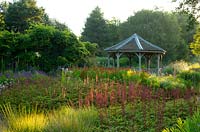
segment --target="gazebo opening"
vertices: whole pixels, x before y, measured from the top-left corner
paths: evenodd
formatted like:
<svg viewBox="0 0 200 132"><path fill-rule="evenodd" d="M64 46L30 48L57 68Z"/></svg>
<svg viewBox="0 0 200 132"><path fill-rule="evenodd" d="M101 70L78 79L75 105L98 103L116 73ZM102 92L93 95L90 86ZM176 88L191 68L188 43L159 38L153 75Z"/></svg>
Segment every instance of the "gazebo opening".
<svg viewBox="0 0 200 132"><path fill-rule="evenodd" d="M147 70L150 71L151 67L150 68L151 62L151 60L153 56L157 56L157 71L158 75L160 71L160 66L162 59L163 55L167 52L165 50L149 42L141 37L135 33L136 34L134 34L128 38L120 42L119 43L105 49L108 53L108 67L110 67L110 58L113 58L114 60L114 67L116 61L116 67L119 68L120 66L120 62L119 60L122 55L126 55L128 57L130 64L133 57L135 55L138 57L139 69L137 70L141 71L142 69L142 58L145 58L147 67Z"/></svg>

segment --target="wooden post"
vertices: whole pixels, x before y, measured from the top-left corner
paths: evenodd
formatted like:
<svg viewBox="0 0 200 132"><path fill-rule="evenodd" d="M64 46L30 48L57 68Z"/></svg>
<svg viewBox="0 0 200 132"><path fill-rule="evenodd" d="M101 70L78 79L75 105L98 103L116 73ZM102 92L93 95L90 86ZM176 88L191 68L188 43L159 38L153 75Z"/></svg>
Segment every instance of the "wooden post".
<svg viewBox="0 0 200 132"><path fill-rule="evenodd" d="M148 58L148 70L150 73L151 62L151 58Z"/></svg>
<svg viewBox="0 0 200 132"><path fill-rule="evenodd" d="M108 55L108 67L110 67L110 55Z"/></svg>
<svg viewBox="0 0 200 132"><path fill-rule="evenodd" d="M116 55L117 59L117 68L121 67L120 66L119 60L121 55L123 54L118 52Z"/></svg>
<svg viewBox="0 0 200 132"><path fill-rule="evenodd" d="M147 63L146 67L147 65L147 71L150 72L151 59L151 56L153 55L146 55L145 59L146 57L146 65Z"/></svg>
<svg viewBox="0 0 200 132"><path fill-rule="evenodd" d="M141 61L143 54L141 53L134 53L138 56L139 62L139 71L142 71L141 65Z"/></svg>

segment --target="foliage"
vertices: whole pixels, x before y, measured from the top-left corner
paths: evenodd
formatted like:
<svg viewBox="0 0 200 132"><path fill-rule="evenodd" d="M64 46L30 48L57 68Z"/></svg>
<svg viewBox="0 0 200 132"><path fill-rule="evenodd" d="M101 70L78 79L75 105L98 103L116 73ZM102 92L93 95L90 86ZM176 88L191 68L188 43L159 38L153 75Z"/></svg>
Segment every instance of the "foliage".
<svg viewBox="0 0 200 132"><path fill-rule="evenodd" d="M45 113L37 108L37 107L28 109L23 107L19 107L18 110L14 109L9 105L3 105L2 107L1 105L1 110L5 118L4 124L5 122L6 126L2 129L6 132L14 131L17 132L48 132L52 131L56 132L63 131L78 132L76 131L88 132L93 131L94 126L98 123L98 114L96 109L94 108L87 108L79 109L77 110L70 107L63 107L58 110L56 110L52 112Z"/></svg>
<svg viewBox="0 0 200 132"><path fill-rule="evenodd" d="M193 1L189 0L180 0L182 1L178 1L179 3L179 7L177 8L180 12L188 15L188 25L187 23L188 29L193 28L194 28L194 26L197 22L197 20L200 16L199 12L200 8L199 4L199 0L191 0ZM178 2L176 1L178 0L173 0L171 1Z"/></svg>
<svg viewBox="0 0 200 132"><path fill-rule="evenodd" d="M175 88L185 89L186 88L185 81L179 78L174 77L170 75L169 76L163 77L159 79L160 85L160 87L168 90L171 89L177 89Z"/></svg>
<svg viewBox="0 0 200 132"><path fill-rule="evenodd" d="M198 63L194 63L190 65L189 68L191 70L196 71L200 70L200 64Z"/></svg>
<svg viewBox="0 0 200 132"><path fill-rule="evenodd" d="M96 7L91 13L89 17L88 17L86 21L84 31L83 29L81 40L84 41L88 41L93 43L97 43L100 49L101 50L106 47L108 46L108 41L107 43L109 36L108 38L107 31L107 27L105 19L103 17L103 13L102 13L100 8L98 7Z"/></svg>
<svg viewBox="0 0 200 132"><path fill-rule="evenodd" d="M44 10L42 8L38 8L35 0L20 0L18 1L13 3L9 3L9 5L7 10L5 14L5 22L6 26L9 31L19 32L23 32L27 29L28 29L31 24L39 23L42 22L42 18L44 14Z"/></svg>
<svg viewBox="0 0 200 132"><path fill-rule="evenodd" d="M94 57L96 53L97 45L93 43L87 42L83 42L79 41L77 37L72 33L66 25L57 21L58 20L49 19L48 15L45 13L43 8L37 7L35 0L20 0L12 3L0 2L0 23L2 23L0 31L0 48L1 62L0 66L2 73L6 70L20 71L21 70L29 70L32 68L48 72L50 71L54 71L60 67L81 66L85 66L91 57ZM4 28L3 23L5 26Z"/></svg>
<svg viewBox="0 0 200 132"><path fill-rule="evenodd" d="M0 93L1 95L1 91L12 86L14 82L14 79L6 77L6 75L0 75Z"/></svg>
<svg viewBox="0 0 200 132"><path fill-rule="evenodd" d="M134 16L130 16L125 22L120 25L120 39L122 40L135 33L139 34L141 36L152 43L157 45L166 50L167 52L164 58L163 59L165 63L168 62L173 61L177 59L183 59L187 57L188 55L188 48L184 40L181 36L182 35L180 31L181 28L175 15L168 13L159 11L143 10L142 10L135 13ZM184 53L184 55L180 54L178 54L179 52Z"/></svg>
<svg viewBox="0 0 200 132"><path fill-rule="evenodd" d="M13 40L14 42L13 37L13 33L7 32L9 31L3 31L5 32L0 32L0 48L1 54L0 52L1 56L1 71L4 71L6 66L7 63L8 65L8 61L10 57L9 56L11 53L11 47Z"/></svg>
<svg viewBox="0 0 200 132"><path fill-rule="evenodd" d="M200 56L200 27L199 27L196 32L194 36L194 40L193 41L190 45L191 50L193 54L198 56L199 54Z"/></svg>
<svg viewBox="0 0 200 132"><path fill-rule="evenodd" d="M67 54L72 54L71 57L75 57L73 56L72 55L76 53L76 49L74 47L79 44L78 41L73 34L72 34L68 31L63 32L56 29L52 27L48 26L38 25L39 26L35 26L35 28L29 30L28 33L29 33L32 44L32 47L29 47L35 49L31 52L37 53L40 55L35 54L33 60L34 58L33 62L36 63L31 65L36 66L42 67L44 68L40 70L49 71L52 69L56 69L59 65L60 66L69 62L73 63L75 62L77 58L70 58L70 55ZM73 52L69 52L69 50L71 51ZM79 57L78 54L77 57ZM64 57L63 58L63 59L60 58Z"/></svg>
<svg viewBox="0 0 200 132"><path fill-rule="evenodd" d="M101 129L98 131L106 131L110 132L121 131L138 131L147 132L152 131L152 132L156 131L160 131L164 128L168 126L169 127L176 123L176 119L179 117L184 118L189 117L188 112L188 104L184 101L180 100L176 102L175 106L172 101L163 102L158 100L156 102L146 101L147 102L138 101L138 103L135 99L135 102L131 103L127 103L125 107L125 113L123 116L122 112L122 109L120 105L111 106L100 110L102 117L102 123L99 129Z"/></svg>
<svg viewBox="0 0 200 132"><path fill-rule="evenodd" d="M24 125L30 121L34 121L40 118L41 120L45 119L46 121L43 131L58 131L63 130L74 131L72 130L79 131L80 129L83 131L124 131L122 130L131 131L160 131L166 127L174 127L174 124L179 116L183 119L193 114L198 106L193 96L195 94L199 95L198 91L188 88L184 90L181 86L180 78L170 77L157 77L144 72L139 73L129 69L95 68L91 69L85 68L83 69L70 69L63 71L61 76L53 77L48 76L43 73L38 71L33 74L30 72L26 72L22 75L18 74L18 75L12 74L15 78L15 82L10 89L6 89L1 93L0 100L0 105L3 105L9 102L13 112L20 113L21 109L29 111L33 106L37 106L38 111L37 116L32 116L32 113L22 114L14 114L15 118L15 121L24 120ZM82 108L92 106L96 107L94 114L90 110L88 114L86 113L81 117L85 122L74 117L80 117L76 113L83 110ZM165 87L160 87L162 78L170 84ZM68 108L62 107L67 105L78 109L68 111ZM88 129L84 123L92 124ZM41 118L40 114L45 116ZM72 124L70 128L68 124ZM174 83L178 83L175 86ZM69 119L68 114L70 114ZM88 115L87 117L83 116Z"/></svg>
<svg viewBox="0 0 200 132"><path fill-rule="evenodd" d="M93 132L95 128L99 123L98 111L93 107L89 108L75 109L73 109L69 107L65 107L55 111L53 112L55 113L49 116L49 120L50 120L47 126L44 131L48 132L51 131L57 132L62 131L79 132L77 131L86 132Z"/></svg>
<svg viewBox="0 0 200 132"><path fill-rule="evenodd" d="M146 72L137 72L133 70L129 69L118 69L107 68L109 69L101 68L93 68L95 69L89 68L90 69L84 68L86 69L72 69L72 73L70 75L71 77L80 78L83 80L87 78L92 79L104 80L108 79L116 82L120 82L122 83L124 82L129 83L133 83L147 86L151 88L157 89L158 88L162 88L167 90L179 88L181 89L185 89L187 85L187 79L180 78L171 76L171 75L168 76L158 77L154 75L151 75Z"/></svg>
<svg viewBox="0 0 200 132"><path fill-rule="evenodd" d="M43 108L47 110L55 108L58 108L63 105L67 104L71 105L76 106L80 105L80 97L83 99L92 91L96 89L98 90L105 89L109 88L109 91L115 90L122 85L126 85L127 87L131 84L134 84L136 87L141 86L147 87L152 90L156 91L162 89L169 91L176 89L183 91L191 88L191 86L199 88L198 80L192 79L197 76L193 74L189 76L183 76L183 74L179 77L168 76L158 77L149 74L145 72L138 72L126 69L111 69L97 68L89 69L85 68L83 69L77 69L62 71L62 75L58 77L52 78L41 72L37 72L33 73L29 72L23 72L18 74L14 74L11 79L7 79L11 84L10 89L5 89L1 92L0 101L0 105L8 102L14 107L16 107L20 104L28 107L31 105L38 105L38 107ZM188 79L182 77L190 77ZM12 80L14 80L14 84ZM198 85L194 84L197 83Z"/></svg>
<svg viewBox="0 0 200 132"><path fill-rule="evenodd" d="M53 19L48 19L50 20L46 20L48 21L47 24L47 25L52 26L53 26L57 29L61 31L69 30L68 31L70 30L66 24L65 26L65 24Z"/></svg>
<svg viewBox="0 0 200 132"><path fill-rule="evenodd" d="M187 45L193 41L193 35L195 34L196 28L198 25L199 24L192 25L195 27L192 27L188 28L189 24L188 26L188 19L189 15L184 13L178 12L174 12L173 14L175 15L177 19L180 26L180 30L182 38L184 39Z"/></svg>
<svg viewBox="0 0 200 132"><path fill-rule="evenodd" d="M120 36L119 31L120 20L119 20L115 18L110 19L112 20L107 20L106 25L107 23L107 30L108 34L107 32L108 38L107 43L109 44L105 46L108 46L106 47L104 48L106 48L109 46L111 46L118 43L120 39L119 40Z"/></svg>
<svg viewBox="0 0 200 132"><path fill-rule="evenodd" d="M200 64L198 62L194 63L190 63L182 60L178 61L176 61L171 63L165 67L163 69L163 73L166 75L170 75L170 74L175 76L182 72L191 71L198 71L200 68Z"/></svg>
<svg viewBox="0 0 200 132"><path fill-rule="evenodd" d="M190 87L194 87L198 89L199 89L200 83L200 73L199 72L191 71L184 71L186 72L182 72L177 76L180 78L184 80L185 80L187 86Z"/></svg>
<svg viewBox="0 0 200 132"><path fill-rule="evenodd" d="M31 70L28 68L33 67L40 70L47 71L45 72L56 70L59 66L62 67L67 65L68 67L72 65L77 65L86 63L90 57L94 56L96 51L96 45L88 42L80 42L74 34L67 30L63 31L58 30L51 26L36 25L26 31L26 34L22 34L5 31L0 32L1 62L1 69L3 72L7 66L9 69L18 70Z"/></svg>
<svg viewBox="0 0 200 132"><path fill-rule="evenodd" d="M190 64L189 63L182 60L178 61L176 61L171 63L164 68L163 72L164 74L168 74L175 75L184 71L186 71L190 70Z"/></svg>
<svg viewBox="0 0 200 132"><path fill-rule="evenodd" d="M8 7L8 4L5 0L4 2L0 2L0 23L1 27L0 25L0 31L5 29L5 14Z"/></svg>
<svg viewBox="0 0 200 132"><path fill-rule="evenodd" d="M164 129L162 132L195 132L200 131L200 125L199 127L200 119L200 114L198 110L193 116L186 119L185 121L180 118L177 119L177 123L175 127L169 128Z"/></svg>
<svg viewBox="0 0 200 132"><path fill-rule="evenodd" d="M28 109L23 107L19 107L19 112L18 112L14 109L8 104L4 105L1 105L1 114L2 112L5 120L4 125L5 123L5 125L3 129L5 132L14 131L19 132L23 132L27 131L32 132L34 131L39 132L43 130L45 125L47 121L47 119L45 119L45 115L41 113L40 114L36 114L38 113L37 107L33 109ZM6 126L8 127L5 127Z"/></svg>
<svg viewBox="0 0 200 132"><path fill-rule="evenodd" d="M83 81L76 78L70 78L63 73L63 76L60 78L56 77L50 77L45 74L44 73L39 71L34 73L28 72L24 72L16 74L14 74L13 79L16 82L8 89L9 88L4 89L1 93L0 100L0 104L3 104L7 102L10 102L11 106L14 108L18 107L18 105L23 105L24 107L28 107L36 105L41 109L50 110L67 104L71 105L78 106L79 94L81 91L83 98L87 94L92 86L93 86L91 81L91 84L84 84L84 82Z"/></svg>

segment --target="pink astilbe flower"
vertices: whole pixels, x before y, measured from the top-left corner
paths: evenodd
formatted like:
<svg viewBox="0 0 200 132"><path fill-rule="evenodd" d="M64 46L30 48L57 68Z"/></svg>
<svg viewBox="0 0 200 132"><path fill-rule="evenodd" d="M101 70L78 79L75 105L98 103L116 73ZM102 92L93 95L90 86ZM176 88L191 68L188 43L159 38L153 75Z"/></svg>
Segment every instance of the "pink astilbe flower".
<svg viewBox="0 0 200 132"><path fill-rule="evenodd" d="M132 83L129 85L128 96L129 100L132 101L134 100L134 85Z"/></svg>
<svg viewBox="0 0 200 132"><path fill-rule="evenodd" d="M110 93L110 97L109 95L110 99L110 105L112 105L116 103L116 98L115 91L113 89Z"/></svg>
<svg viewBox="0 0 200 132"><path fill-rule="evenodd" d="M99 92L96 92L95 96L96 94L96 103L99 108L102 108L103 104L103 94Z"/></svg>

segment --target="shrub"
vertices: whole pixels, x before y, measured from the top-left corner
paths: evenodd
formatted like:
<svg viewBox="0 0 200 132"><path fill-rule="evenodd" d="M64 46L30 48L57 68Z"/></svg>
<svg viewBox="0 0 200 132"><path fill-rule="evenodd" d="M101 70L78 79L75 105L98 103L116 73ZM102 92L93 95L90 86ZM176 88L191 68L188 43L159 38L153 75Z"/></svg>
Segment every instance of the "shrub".
<svg viewBox="0 0 200 132"><path fill-rule="evenodd" d="M185 80L186 84L188 87L192 87L199 88L200 86L200 73L199 72L191 71L184 71L186 72L182 72L177 76L180 78L184 80Z"/></svg>
<svg viewBox="0 0 200 132"><path fill-rule="evenodd" d="M162 132L199 132L200 130L200 112L196 112L192 117L186 119L185 121L180 118L177 119L177 123L175 127L169 128L164 129Z"/></svg>
<svg viewBox="0 0 200 132"><path fill-rule="evenodd" d="M159 79L160 83L160 87L166 89L166 90L169 89L177 89L175 88L185 89L186 87L184 80L181 79L176 77L170 76L164 76Z"/></svg>
<svg viewBox="0 0 200 132"><path fill-rule="evenodd" d="M199 71L200 69L200 64L199 63L196 63L192 64L189 66L190 70Z"/></svg>
<svg viewBox="0 0 200 132"><path fill-rule="evenodd" d="M180 60L182 61L177 61L170 64L166 67L165 67L164 71L163 69L164 74L171 74L171 75L180 73L180 72L189 70L189 64L187 62Z"/></svg>
<svg viewBox="0 0 200 132"><path fill-rule="evenodd" d="M156 89L160 88L160 82L158 77L153 75L152 75L146 80L146 84L149 88L150 87L154 89Z"/></svg>

